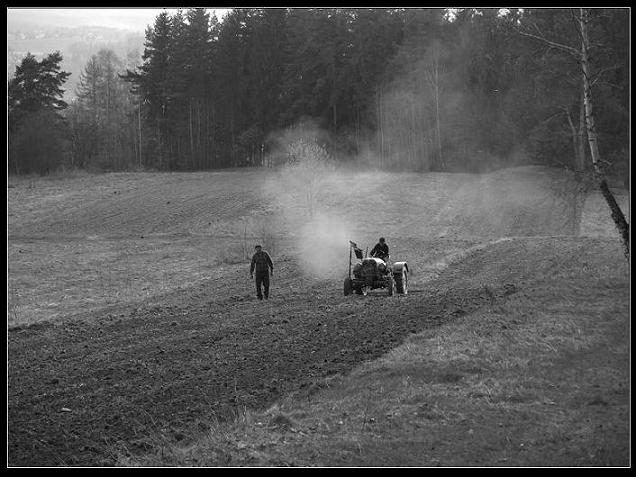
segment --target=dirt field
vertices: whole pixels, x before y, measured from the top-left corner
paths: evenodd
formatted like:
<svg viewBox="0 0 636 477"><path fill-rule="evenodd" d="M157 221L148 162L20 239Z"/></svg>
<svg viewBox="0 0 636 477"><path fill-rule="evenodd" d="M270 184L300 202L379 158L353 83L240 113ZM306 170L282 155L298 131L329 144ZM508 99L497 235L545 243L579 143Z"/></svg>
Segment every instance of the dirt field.
<svg viewBox="0 0 636 477"><path fill-rule="evenodd" d="M273 171L234 171L182 174L115 174L13 181L8 187L8 461L11 466L114 465L134 456L156 455L157 449L192 441L194 433L205 434L213 422L232 422L240 412L264 410L289 395L314 394L328 378L341 379L397 349L411 336L431 335L497 304L504 306L537 277L560 273L573 258L608 250L619 258L604 272L605 294L617 293L617 316L628 317L628 274L611 226L604 226L597 194L577 198L574 180L562 172L530 166L485 175L437 174L342 173L325 179L317 198L318 214L309 221L303 199ZM347 271L349 239L370 247L381 233L392 247L392 259L407 259L412 271L409 296L388 298L378 291L366 297L342 297L342 281ZM254 242L262 242L276 261L270 301L257 303L247 271ZM616 453L584 464L621 465L626 461L624 417L626 394L618 394L616 406L599 406L606 421L616 426ZM303 449L289 461L298 465L331 465L331 460L312 459ZM234 456L232 463L217 456L203 465L249 465L255 461ZM621 383L629 380L619 358L610 364ZM597 290L596 281L577 281L579 295ZM410 460L376 462L367 454L368 465L411 465ZM577 268L594 274L604 263L592 260ZM581 466L580 459L552 461ZM522 458L509 465L528 464ZM258 462L275 466L275 459ZM541 245L552 251L544 257Z"/></svg>

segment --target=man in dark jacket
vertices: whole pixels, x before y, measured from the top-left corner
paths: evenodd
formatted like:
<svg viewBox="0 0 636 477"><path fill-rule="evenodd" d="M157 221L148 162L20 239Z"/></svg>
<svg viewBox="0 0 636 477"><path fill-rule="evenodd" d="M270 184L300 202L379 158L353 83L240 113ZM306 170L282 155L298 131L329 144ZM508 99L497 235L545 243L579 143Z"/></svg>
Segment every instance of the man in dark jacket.
<svg viewBox="0 0 636 477"><path fill-rule="evenodd" d="M250 277L253 278L255 271L256 275L255 281L258 300L262 300L264 295L265 299L268 299L269 291L269 275L273 276L273 263L268 253L262 249L262 245L256 245L256 251L251 260L250 273ZM263 293L261 290L261 285L263 285Z"/></svg>
<svg viewBox="0 0 636 477"><path fill-rule="evenodd" d="M389 256L389 248L385 241L385 237L380 237L378 242L371 251L370 256L382 259L385 262Z"/></svg>

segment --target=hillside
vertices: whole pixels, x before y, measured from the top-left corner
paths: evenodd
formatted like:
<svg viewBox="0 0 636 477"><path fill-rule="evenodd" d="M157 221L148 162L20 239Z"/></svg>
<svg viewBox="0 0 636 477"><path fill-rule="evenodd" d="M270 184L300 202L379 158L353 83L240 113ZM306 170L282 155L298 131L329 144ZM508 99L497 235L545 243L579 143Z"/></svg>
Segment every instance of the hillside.
<svg viewBox="0 0 636 477"><path fill-rule="evenodd" d="M317 199L321 205L314 220L309 220L301 195L290 193L291 187L279 173L268 171L230 171L203 173L149 174L123 173L71 178L19 180L8 191L8 248L10 321L26 322L71 314L112 304L141 301L172 290L198 284L237 270L236 263L245 263L256 241L262 242L276 256L304 256L304 274L340 279L346 271L349 239L370 248L381 234L388 239L394 260L406 258L414 272L413 288L453 256L469 247L506 237L527 236L576 235L581 223L589 233L613 235L613 228L595 194L588 198L587 207L606 222L580 219L583 203L573 199L576 186L572 179L555 170L527 167L481 175L461 174L439 174L419 175L380 173L343 173L324 179Z"/></svg>
<svg viewBox="0 0 636 477"><path fill-rule="evenodd" d="M622 328L628 315L628 270L614 231L601 225L605 219L594 191L584 200L576 200L574 179L557 170L527 166L483 175L439 174L344 173L323 178L314 219L309 221L302 199L277 171L241 171L183 174L117 174L13 181L8 189L9 465L97 465L158 463L159 450L171 449L169 464L210 465L334 465L360 465L423 464L459 465L496 462L502 456L480 452L463 431L483 432L480 441L493 446L499 433L486 430L503 408L515 442L529 416L544 424L539 409L552 384L561 381L564 401L545 418L563 417L564 427L554 430L551 443L539 441L541 426L527 432L546 449L569 448L574 454L551 457L550 463L570 465L619 465L625 461L625 393L618 389L627 381ZM347 271L347 239L371 246L380 234L386 236L394 258L407 260L412 270L410 295L390 298L377 291L366 297L343 297L342 280ZM351 402L350 416L372 401L385 406L390 397L379 389L399 391L408 374L411 383L439 383L424 395L419 387L396 403L393 425L373 415L380 428L367 427L368 417L341 418L352 426L338 433L335 395ZM256 302L248 275L248 258L257 240L271 252L276 265L270 302ZM258 415L277 402L304 434L242 421L240 415L269 420L272 414ZM460 406L442 420L397 418L409 405L425 405L433 396L440 407L426 412L452 412L441 403ZM462 459L441 444L440 451L404 454L405 441L420 442L424 431L440 442L458 442ZM609 431L581 434L569 445L560 434L579 418L608 423ZM584 382L609 390L599 398L606 406L569 408ZM603 364L578 367L572 353L601 353L604 344L620 345ZM505 457L511 465L538 464L541 452L527 458L515 451ZM228 441L206 441L206 430L219 425ZM260 446L266 439L287 439L294 447ZM434 359L436 364L430 376L417 359ZM385 454L378 453L378 443L395 441ZM365 438L359 452L347 452L358 438ZM493 394L483 386L512 385ZM416 343L439 343L448 339L443 347L421 347ZM607 452L590 458L589 445ZM482 398L466 401L468 392L482 392Z"/></svg>

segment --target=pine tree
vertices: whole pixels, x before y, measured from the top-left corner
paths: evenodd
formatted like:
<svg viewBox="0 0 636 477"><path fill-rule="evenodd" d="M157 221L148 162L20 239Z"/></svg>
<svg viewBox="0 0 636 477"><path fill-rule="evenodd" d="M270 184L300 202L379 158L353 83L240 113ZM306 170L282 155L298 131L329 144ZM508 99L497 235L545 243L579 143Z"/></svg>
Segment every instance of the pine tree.
<svg viewBox="0 0 636 477"><path fill-rule="evenodd" d="M65 126L61 112L69 105L62 99L64 91L61 86L71 74L61 70L62 55L58 52L53 52L39 62L31 53L26 55L8 84L9 169L10 173L27 173L32 172L47 173L62 164L64 158L65 138Z"/></svg>
<svg viewBox="0 0 636 477"><path fill-rule="evenodd" d="M49 54L44 60L38 61L34 55L28 53L22 61L16 68L15 74L8 84L8 97L9 115L38 111L42 109L48 109L54 111L59 111L64 109L69 105L61 99L64 93L62 86L71 73L60 71L62 58L59 52Z"/></svg>
<svg viewBox="0 0 636 477"><path fill-rule="evenodd" d="M146 35L145 49L141 59L145 62L140 66L138 74L129 76L137 85L137 89L143 98L147 109L146 115L149 119L149 136L154 143L150 156L157 159L155 165L161 168L166 167L169 156L168 125L167 119L170 94L170 87L168 75L170 62L170 52L172 36L170 15L164 11L159 14L155 20L154 28L147 28Z"/></svg>
<svg viewBox="0 0 636 477"><path fill-rule="evenodd" d="M186 15L188 22L185 32L185 39L187 47L187 69L184 73L187 91L188 123L190 153L193 158L192 168L200 168L207 163L207 154L208 150L205 129L208 115L207 106L207 99L209 94L210 74L211 66L209 61L210 35L210 16L202 7L188 10Z"/></svg>

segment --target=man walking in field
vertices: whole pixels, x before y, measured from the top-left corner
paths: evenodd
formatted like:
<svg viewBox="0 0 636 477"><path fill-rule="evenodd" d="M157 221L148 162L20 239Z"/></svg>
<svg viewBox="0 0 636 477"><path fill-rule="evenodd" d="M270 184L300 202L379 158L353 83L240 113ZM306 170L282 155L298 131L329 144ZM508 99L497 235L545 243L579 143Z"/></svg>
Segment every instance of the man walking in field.
<svg viewBox="0 0 636 477"><path fill-rule="evenodd" d="M262 300L263 296L268 300L269 292L269 275L273 276L273 263L268 253L262 249L262 245L256 245L256 251L251 260L250 273L250 277L253 278L255 271L256 275L255 281L258 300ZM261 291L261 284L263 287L263 291Z"/></svg>

